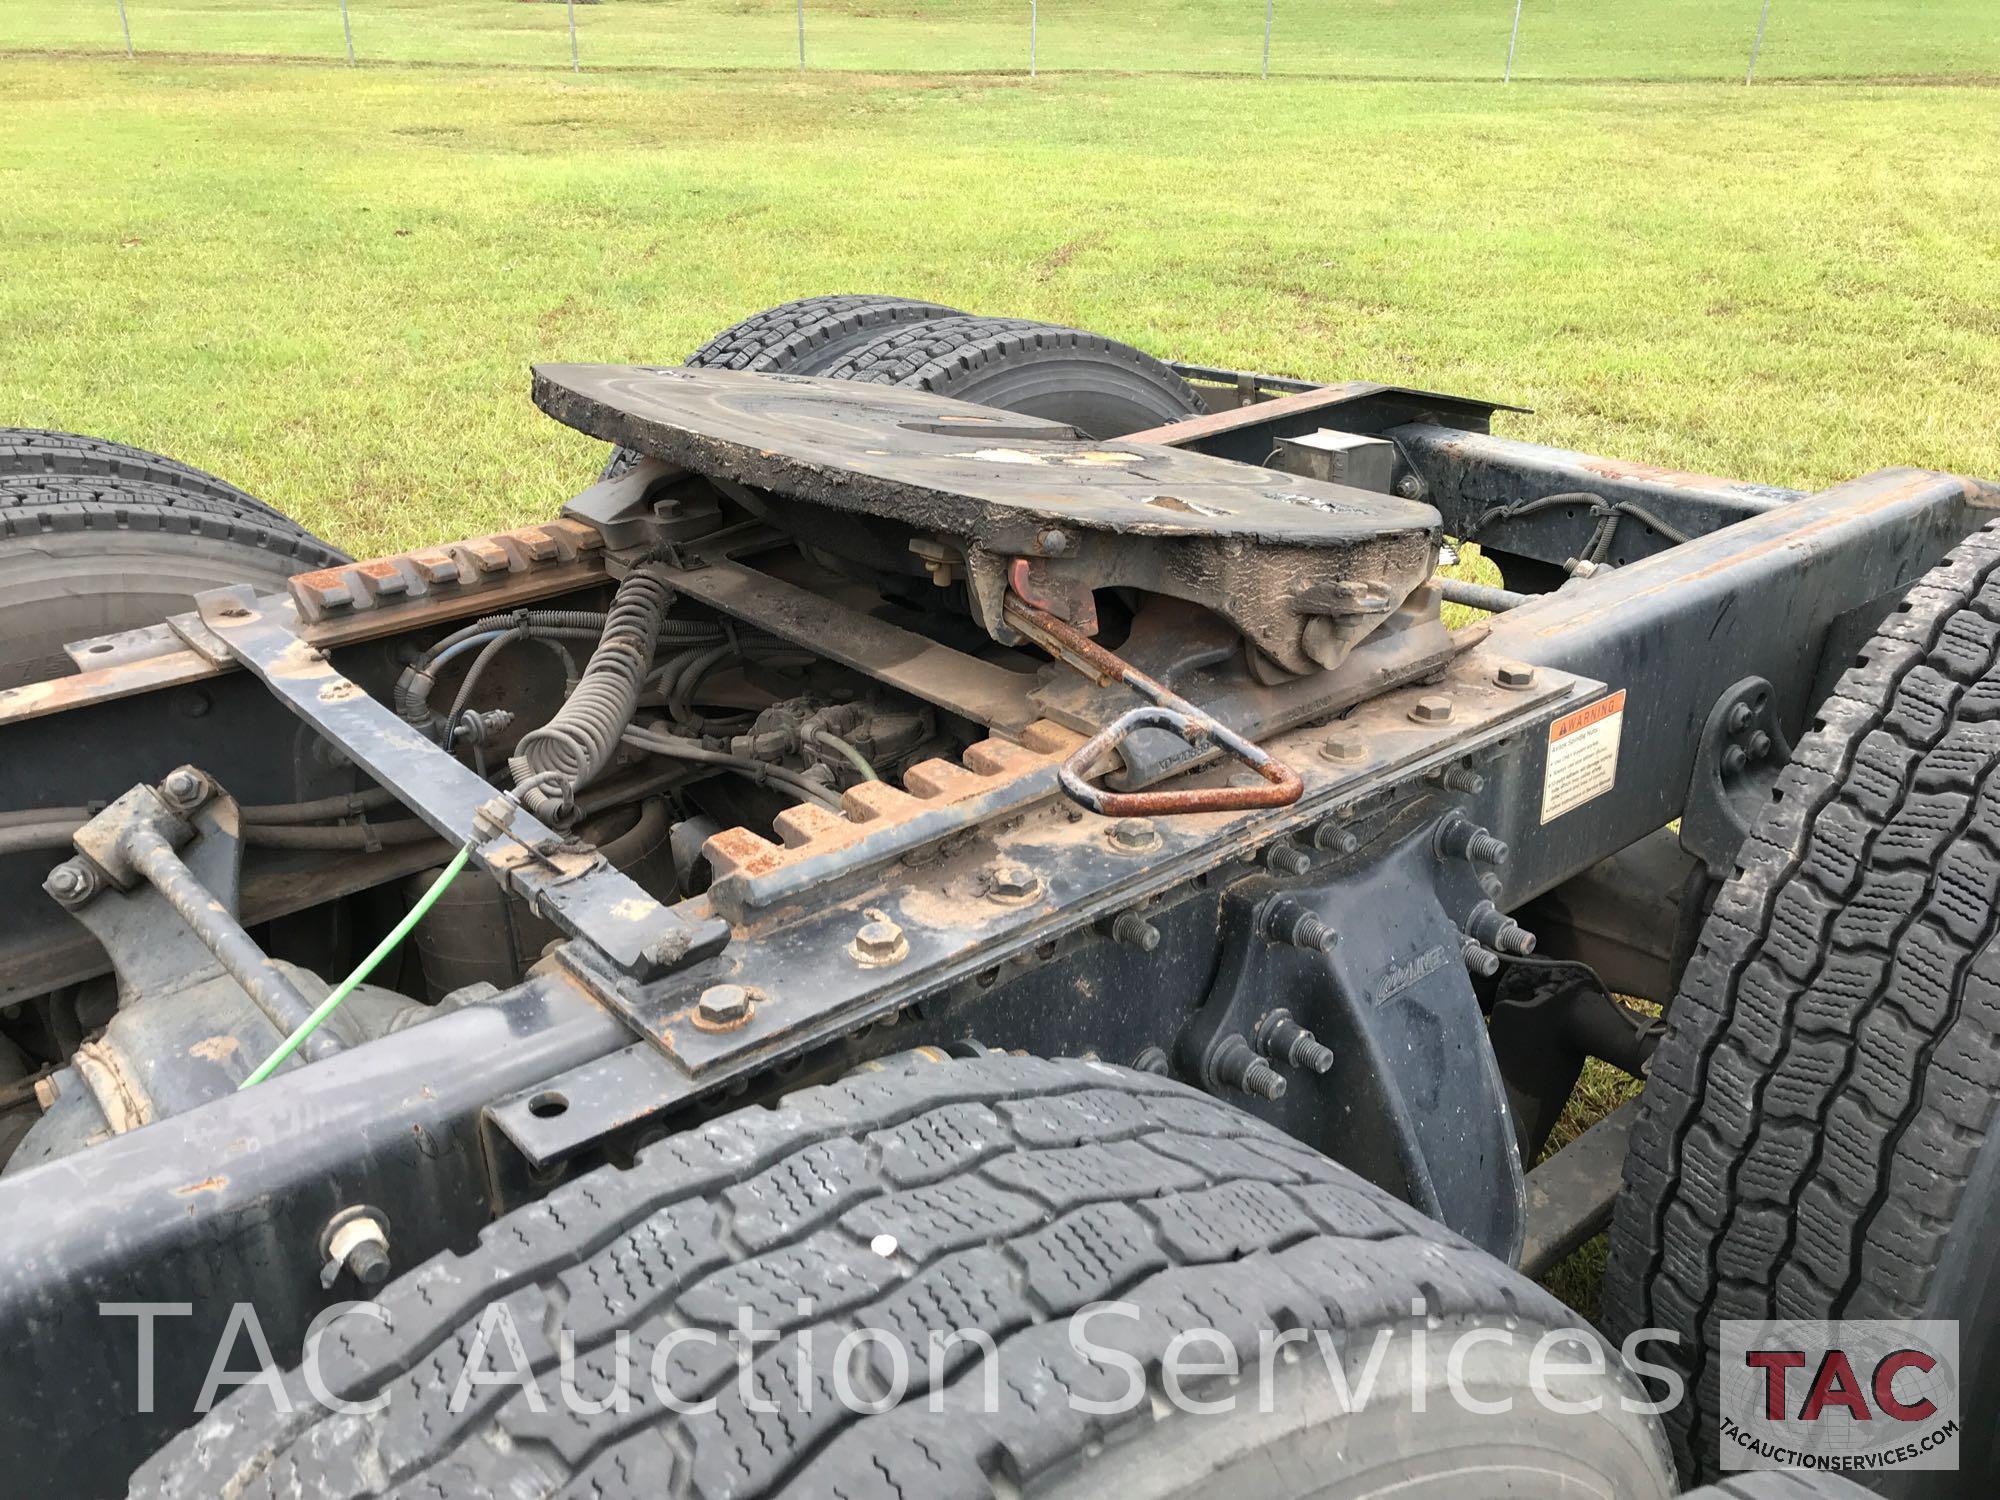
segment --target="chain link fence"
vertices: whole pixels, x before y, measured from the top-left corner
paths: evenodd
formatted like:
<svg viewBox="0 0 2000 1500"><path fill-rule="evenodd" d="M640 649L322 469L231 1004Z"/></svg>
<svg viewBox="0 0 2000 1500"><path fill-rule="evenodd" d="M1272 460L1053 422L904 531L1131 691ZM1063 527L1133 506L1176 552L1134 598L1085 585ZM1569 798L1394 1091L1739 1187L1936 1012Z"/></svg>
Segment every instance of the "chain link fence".
<svg viewBox="0 0 2000 1500"><path fill-rule="evenodd" d="M708 70L813 69L938 73L1117 71L1309 77L1532 80L1989 79L2000 77L2000 0L821 0L11 0L0 17L0 52L215 57L377 64Z"/></svg>

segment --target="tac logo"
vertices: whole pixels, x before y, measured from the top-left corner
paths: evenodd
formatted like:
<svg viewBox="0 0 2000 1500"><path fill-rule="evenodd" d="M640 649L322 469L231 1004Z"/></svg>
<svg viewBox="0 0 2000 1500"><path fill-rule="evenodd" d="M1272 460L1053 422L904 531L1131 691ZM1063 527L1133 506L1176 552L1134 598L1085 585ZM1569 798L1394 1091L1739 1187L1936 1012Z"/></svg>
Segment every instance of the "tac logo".
<svg viewBox="0 0 2000 1500"><path fill-rule="evenodd" d="M1865 1472L1898 1469L1952 1470L1959 1466L1958 1324L1946 1321L1844 1320L1729 1321L1722 1322L1718 1433L1720 1466L1725 1469L1809 1469Z"/></svg>

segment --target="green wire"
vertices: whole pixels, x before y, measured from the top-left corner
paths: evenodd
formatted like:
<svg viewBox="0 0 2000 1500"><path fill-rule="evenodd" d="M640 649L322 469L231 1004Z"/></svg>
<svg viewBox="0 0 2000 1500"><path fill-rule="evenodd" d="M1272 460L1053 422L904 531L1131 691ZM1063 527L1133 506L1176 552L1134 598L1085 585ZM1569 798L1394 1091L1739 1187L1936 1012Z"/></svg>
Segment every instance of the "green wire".
<svg viewBox="0 0 2000 1500"><path fill-rule="evenodd" d="M310 1015L239 1085L239 1091L262 1082L286 1061L304 1041L318 1029L349 995L409 933L439 898L468 862L473 848L467 843L455 856L412 908L341 983L335 987Z"/></svg>

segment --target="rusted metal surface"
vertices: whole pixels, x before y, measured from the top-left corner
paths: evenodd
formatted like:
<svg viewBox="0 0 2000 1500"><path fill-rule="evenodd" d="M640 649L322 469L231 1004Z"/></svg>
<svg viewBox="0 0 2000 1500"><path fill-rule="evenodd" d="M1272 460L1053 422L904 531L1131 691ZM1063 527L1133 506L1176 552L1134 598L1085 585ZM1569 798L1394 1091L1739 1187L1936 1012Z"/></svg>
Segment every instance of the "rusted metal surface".
<svg viewBox="0 0 2000 1500"><path fill-rule="evenodd" d="M858 568L923 577L934 564L910 545L940 539L962 556L973 615L997 641L1014 644L1002 612L1013 560L1033 558L1044 588L1133 588L1190 600L1223 615L1287 672L1332 667L1372 617L1383 618L1429 575L1438 517L1427 505L1158 445L1084 439L1068 427L896 387L718 370L542 365L535 371L535 399L560 421L743 490L772 523ZM1380 580L1382 608L1369 612L1321 601L1323 587L1357 577ZM1340 630L1313 629L1333 615Z"/></svg>
<svg viewBox="0 0 2000 1500"><path fill-rule="evenodd" d="M707 896L716 909L739 921L762 909L796 898L824 879L866 871L1054 795L1057 764L1082 738L1059 725L1040 720L1024 728L1019 744L995 738L969 745L958 763L934 758L911 766L900 789L881 782L864 782L842 793L843 816L807 803L780 812L773 825L783 843L775 844L745 828L732 828L711 838L703 848L717 877Z"/></svg>
<svg viewBox="0 0 2000 1500"><path fill-rule="evenodd" d="M331 648L515 606L598 584L605 579L602 538L594 527L568 519L299 575L289 581L285 609L300 621L299 634L318 647ZM192 645L189 638L215 639L192 612L150 628L75 642L71 654L82 669L77 674L0 690L0 726L165 688L184 686L236 669L234 662Z"/></svg>
<svg viewBox="0 0 2000 1500"><path fill-rule="evenodd" d="M730 558L730 543L706 545L685 565L666 573L676 591L916 697L1015 738L1039 715L1028 697L1036 679L982 660Z"/></svg>
<svg viewBox="0 0 2000 1500"><path fill-rule="evenodd" d="M1304 787L1298 774L1206 712L1087 637L1075 627L1012 596L1005 607L1017 628L1096 681L1119 681L1150 701L1151 707L1130 711L1099 731L1064 760L1057 774L1071 800L1106 817L1137 817L1287 806L1298 799ZM1138 792L1106 792L1089 784L1088 778L1130 732L1145 727L1168 728L1196 747L1214 744L1256 772L1267 785L1184 788Z"/></svg>
<svg viewBox="0 0 2000 1500"><path fill-rule="evenodd" d="M363 612L464 592L479 594L478 609L492 602L488 590L522 575L573 563L603 549L603 539L595 528L567 518L297 575L286 585L301 620L310 625Z"/></svg>

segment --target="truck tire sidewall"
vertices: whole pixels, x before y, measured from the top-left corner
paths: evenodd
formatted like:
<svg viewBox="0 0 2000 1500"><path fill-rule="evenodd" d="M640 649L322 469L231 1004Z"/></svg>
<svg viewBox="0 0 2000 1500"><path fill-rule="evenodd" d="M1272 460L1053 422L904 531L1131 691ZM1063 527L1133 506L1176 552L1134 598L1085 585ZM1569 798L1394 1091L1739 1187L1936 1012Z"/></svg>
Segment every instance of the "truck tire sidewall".
<svg viewBox="0 0 2000 1500"><path fill-rule="evenodd" d="M1673 1496L1677 1488L1650 1415L1627 1409L1634 1389L1614 1371L1550 1375L1542 1387L1563 1403L1597 1402L1596 1421L1554 1412L1536 1396L1529 1361L1539 1333L1459 1320L1424 1325L1425 1354L1418 1357L1414 1324L1391 1330L1359 1330L1339 1348L1348 1399L1329 1374L1324 1346L1308 1341L1295 1361L1278 1360L1263 1401L1254 1369L1232 1388L1210 1392L1190 1381L1185 1395L1193 1401L1235 1401L1229 1410L1205 1415L1179 1404L1155 1423L1114 1437L1043 1492L1049 1500L1091 1500L1109 1493L1126 1500L1456 1500L1469 1495L1609 1494L1628 1500ZM1488 1336L1463 1345L1464 1357L1455 1372L1447 1370L1447 1353L1466 1334L1512 1332L1506 1343ZM1371 1378L1367 1367L1382 1331L1390 1334ZM1567 1346L1552 1365L1574 1360L1575 1348ZM1195 1347L1190 1362L1212 1353Z"/></svg>
<svg viewBox="0 0 2000 1500"><path fill-rule="evenodd" d="M2000 1474L2000 1426L1991 1416L2000 1406L2000 1277L1994 1274L1995 1248L2000 1245L2000 1133L1994 1133L1981 1146L1944 1247L1925 1317L1958 1323L1959 1359L1958 1397L1961 1422L1959 1470L1953 1476L1934 1471L1907 1471L1885 1475L1881 1493L1924 1500L1943 1500L1955 1496L1983 1500L1991 1494L1992 1475Z"/></svg>
<svg viewBox="0 0 2000 1500"><path fill-rule="evenodd" d="M190 610L195 593L236 583L274 590L307 564L266 549L222 539L158 533L80 531L0 539L0 688L67 675L78 669L62 646L91 637L158 624L168 615Z"/></svg>
<svg viewBox="0 0 2000 1500"><path fill-rule="evenodd" d="M1107 439L1186 418L1189 414L1183 393L1158 380L1147 371L1109 358L1092 359L1037 352L1034 357L1009 366L978 368L961 378L948 379L931 386L938 394L984 406L1068 423L1092 438Z"/></svg>

